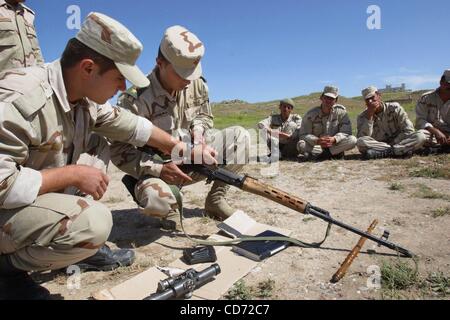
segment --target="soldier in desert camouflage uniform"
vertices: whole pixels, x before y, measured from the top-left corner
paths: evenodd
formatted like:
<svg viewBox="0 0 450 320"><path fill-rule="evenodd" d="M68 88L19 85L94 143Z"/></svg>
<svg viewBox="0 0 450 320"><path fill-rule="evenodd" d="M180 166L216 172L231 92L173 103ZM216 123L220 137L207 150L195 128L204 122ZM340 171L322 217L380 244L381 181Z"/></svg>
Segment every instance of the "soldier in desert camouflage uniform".
<svg viewBox="0 0 450 320"><path fill-rule="evenodd" d="M182 26L172 26L166 30L160 44L155 68L148 76L151 85L141 89L131 88L119 98L119 105L152 121L152 123L178 139L198 145L209 144L218 152L219 164L226 154L234 157L226 159L227 169L236 172L241 169L246 160L245 152L249 137L245 130L239 127L232 127L220 132L212 130L213 120L206 81L202 77L201 59L204 53L203 43L191 32ZM124 182L145 214L162 218L162 227L168 229L175 229L178 219L176 211L178 207L174 192L178 194L178 187L183 182L173 176L172 172L177 166L171 162L163 161L156 151L148 150L144 152L126 144L114 142L111 147L113 161L116 166L127 173ZM216 180L205 200L205 210L208 215L221 220L230 216L235 210L229 206L225 199L229 186ZM203 180L205 177L193 176L193 182Z"/></svg>
<svg viewBox="0 0 450 320"><path fill-rule="evenodd" d="M371 159L400 156L407 156L422 148L425 142L425 134L421 131L415 132L413 125L404 109L397 103L386 103L382 101L381 96L376 87L371 86L362 90L362 95L368 108L358 116L357 123L357 138L358 136L357 146L365 159Z"/></svg>
<svg viewBox="0 0 450 320"><path fill-rule="evenodd" d="M303 119L300 131L300 140L297 146L299 153L299 157L305 160L324 160L334 158L343 158L344 152L353 149L356 144L356 139L352 134L352 128L351 123L346 111L345 107L337 103L339 95L337 87L331 86L326 86L320 98L322 102L321 106L316 107L308 111Z"/></svg>
<svg viewBox="0 0 450 320"><path fill-rule="evenodd" d="M34 23L35 14L32 10L23 4L24 0L0 0L0 71L14 68L27 67L44 63L35 30Z"/></svg>
<svg viewBox="0 0 450 320"><path fill-rule="evenodd" d="M262 130L267 141L268 147L271 152L271 158L279 158L283 157L285 158L296 157L297 155L298 130L300 129L302 119L300 115L296 114L292 114L292 111L295 107L295 102L291 99L283 99L279 105L280 113L272 115L258 123L257 127Z"/></svg>
<svg viewBox="0 0 450 320"><path fill-rule="evenodd" d="M93 255L104 246L112 226L111 212L96 200L100 199L106 191L109 179L101 170L78 162L81 155L96 147L90 144L90 132L95 131L98 135L142 146L148 144L170 153L175 147L184 153L188 152L188 147L154 126L146 119L112 106L106 102L119 90L125 90L125 78L139 87L148 85L147 77L134 65L142 49L141 43L120 23L100 13L90 13L77 36L69 41L61 59L44 66L8 70L0 74L0 213L0 298L48 298L49 292L32 281L26 271L52 270L62 268ZM117 252L105 251L103 256L99 257L105 266L122 258L130 260L135 256L130 249ZM181 179L191 179L180 171L173 173ZM211 161L212 150L205 149L203 154ZM81 197L74 194L83 194L88 196Z"/></svg>
<svg viewBox="0 0 450 320"><path fill-rule="evenodd" d="M416 128L423 131L425 133L427 140L426 144L428 151L434 150L437 152L450 152L450 70L445 70L440 81L440 87L433 91L425 93L419 100L416 107Z"/></svg>

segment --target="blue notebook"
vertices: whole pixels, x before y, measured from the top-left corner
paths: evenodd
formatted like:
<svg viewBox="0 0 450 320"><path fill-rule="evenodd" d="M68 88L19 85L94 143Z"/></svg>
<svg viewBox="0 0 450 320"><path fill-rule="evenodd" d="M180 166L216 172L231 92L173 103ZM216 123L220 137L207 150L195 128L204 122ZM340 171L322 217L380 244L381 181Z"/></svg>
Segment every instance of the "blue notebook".
<svg viewBox="0 0 450 320"><path fill-rule="evenodd" d="M283 250L289 246L290 242L286 241L277 241L267 240L265 241L249 241L241 242L237 244L232 247L232 251L251 259L257 261L261 261L268 257L272 256L277 253ZM255 236L257 237L285 237L285 235L269 230L267 230Z"/></svg>

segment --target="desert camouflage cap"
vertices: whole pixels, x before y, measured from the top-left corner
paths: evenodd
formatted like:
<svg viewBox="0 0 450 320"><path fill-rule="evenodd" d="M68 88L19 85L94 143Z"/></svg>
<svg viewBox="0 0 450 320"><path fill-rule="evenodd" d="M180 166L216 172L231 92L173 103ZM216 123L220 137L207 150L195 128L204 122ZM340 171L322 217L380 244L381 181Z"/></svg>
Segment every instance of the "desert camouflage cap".
<svg viewBox="0 0 450 320"><path fill-rule="evenodd" d="M149 80L135 64L142 51L143 47L141 43L127 28L117 21L103 14L95 12L91 12L86 18L81 28L75 37L82 43L113 61L122 75L134 85L138 87L145 87L149 85Z"/></svg>
<svg viewBox="0 0 450 320"><path fill-rule="evenodd" d="M368 99L374 96L377 91L378 93L378 89L374 86L370 86L362 90L362 95L364 99Z"/></svg>
<svg viewBox="0 0 450 320"><path fill-rule="evenodd" d="M448 70L445 70L443 76L444 76L444 80L448 83L450 83L450 69L446 69Z"/></svg>
<svg viewBox="0 0 450 320"><path fill-rule="evenodd" d="M202 73L202 69L200 61L204 54L205 50L203 43L199 40L197 36L184 27L177 25L167 28L161 41L160 48L162 54L172 65L178 75L184 79L189 80L195 80L201 77Z"/></svg>
<svg viewBox="0 0 450 320"><path fill-rule="evenodd" d="M289 98L285 98L287 99L284 99L280 101L280 105L282 104L286 104L292 106L292 108L295 108L295 104L293 100Z"/></svg>
<svg viewBox="0 0 450 320"><path fill-rule="evenodd" d="M323 91L323 95L330 97L334 99L337 99L339 95L339 89L335 86L325 86L324 90Z"/></svg>

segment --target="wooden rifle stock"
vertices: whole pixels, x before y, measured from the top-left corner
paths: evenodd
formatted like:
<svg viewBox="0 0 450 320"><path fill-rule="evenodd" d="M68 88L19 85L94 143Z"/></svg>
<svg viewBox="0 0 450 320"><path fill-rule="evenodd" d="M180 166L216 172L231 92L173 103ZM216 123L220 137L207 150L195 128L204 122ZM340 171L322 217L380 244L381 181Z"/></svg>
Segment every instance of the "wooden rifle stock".
<svg viewBox="0 0 450 320"><path fill-rule="evenodd" d="M242 190L261 196L285 206L302 213L305 213L308 202L302 199L289 194L279 189L275 188L256 179L247 176L243 183Z"/></svg>
<svg viewBox="0 0 450 320"><path fill-rule="evenodd" d="M362 248L362 247L367 239L366 237L361 237L356 245L346 258L339 269L338 270L333 276L331 280L332 283L335 283L342 279L345 274L352 263L359 253ZM367 233L370 234L372 233L378 223L378 220L374 220L367 230Z"/></svg>

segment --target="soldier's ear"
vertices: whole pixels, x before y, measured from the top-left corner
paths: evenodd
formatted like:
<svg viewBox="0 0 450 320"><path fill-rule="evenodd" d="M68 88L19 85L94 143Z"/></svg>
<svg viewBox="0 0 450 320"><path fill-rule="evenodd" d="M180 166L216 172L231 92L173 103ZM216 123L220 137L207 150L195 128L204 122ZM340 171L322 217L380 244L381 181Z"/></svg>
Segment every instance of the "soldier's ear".
<svg viewBox="0 0 450 320"><path fill-rule="evenodd" d="M88 76L92 75L95 69L95 62L91 59L82 59L79 64L80 70L83 75Z"/></svg>

